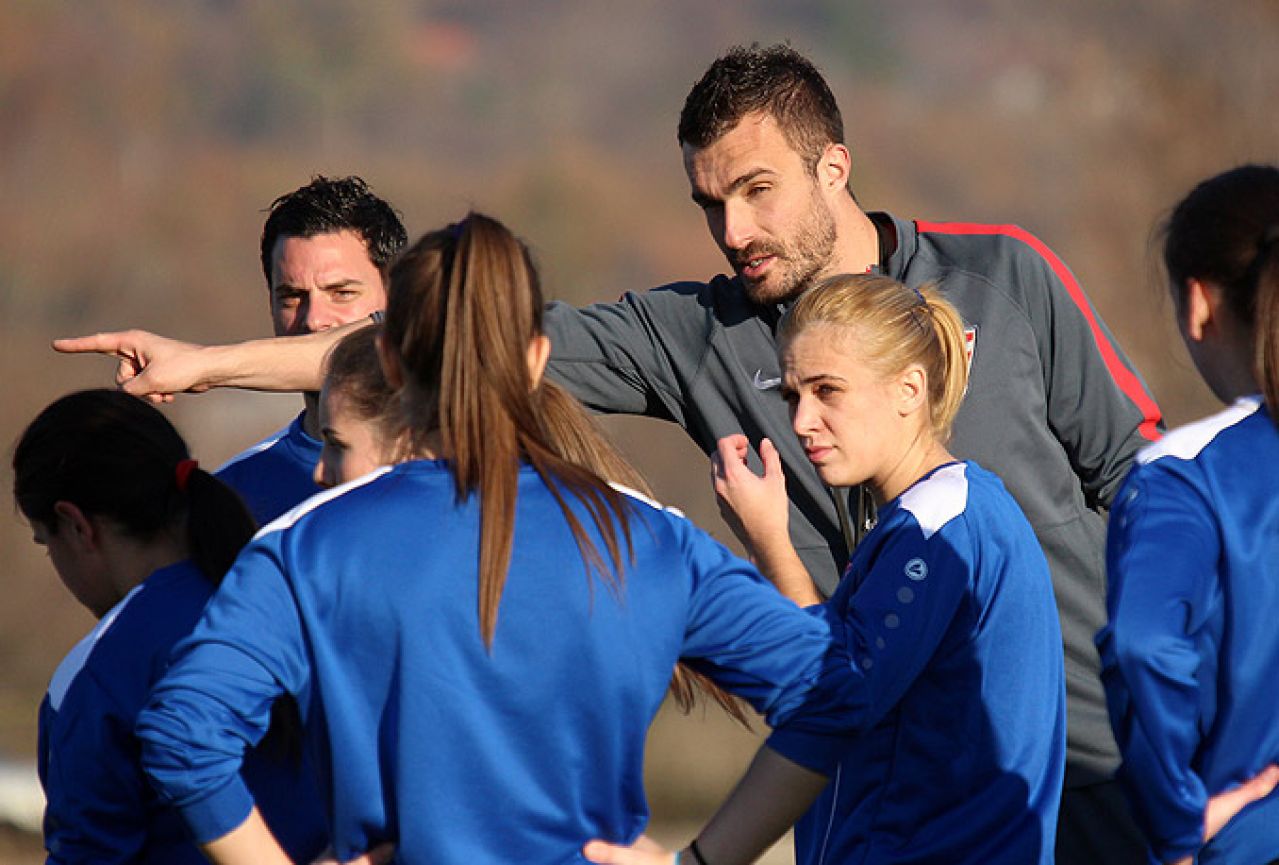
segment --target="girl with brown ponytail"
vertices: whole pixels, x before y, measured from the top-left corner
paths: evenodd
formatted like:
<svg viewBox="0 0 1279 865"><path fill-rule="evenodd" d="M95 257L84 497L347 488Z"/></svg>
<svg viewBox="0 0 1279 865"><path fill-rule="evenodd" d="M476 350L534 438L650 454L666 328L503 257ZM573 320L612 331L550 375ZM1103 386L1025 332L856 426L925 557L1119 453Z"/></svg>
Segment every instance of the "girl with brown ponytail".
<svg viewBox="0 0 1279 865"><path fill-rule="evenodd" d="M52 403L30 424L17 443L13 457L15 501L68 589L100 621L56 670L40 710L39 768L47 799L44 831L49 863L196 863L205 861L184 830L176 809L152 791L140 764L133 726L151 687L164 671L172 646L192 630L205 604L256 527L237 494L196 464L179 434L158 409L118 391L90 390L71 394ZM291 855L308 861L324 848L326 837L318 797L306 766L286 754L264 750L247 760L243 776L262 803L267 821ZM273 734L285 751L283 719Z"/></svg>
<svg viewBox="0 0 1279 865"><path fill-rule="evenodd" d="M387 382L398 392L404 460L335 487L268 526L246 549L139 721L144 763L155 785L178 804L205 852L217 862L283 862L235 777L239 752L262 728L261 708L283 692L296 697L326 782L334 850L339 860L390 844L401 862L573 862L586 838L632 841L647 823L641 770L646 731L680 659L750 703L777 728L839 711L815 697L830 645L827 627L778 596L753 570L680 516L621 490L568 455L574 446L549 419L541 377L550 346L541 329L542 296L527 248L498 221L474 213L459 223L424 236L391 265L388 309L378 345Z"/></svg>
<svg viewBox="0 0 1279 865"><path fill-rule="evenodd" d="M323 447L314 473L317 484L327 488L356 479L374 469L403 459L405 422L399 409L398 395L385 378L377 356L376 342L381 328L375 325L349 333L330 351L325 362L325 376L318 403L319 422ZM582 405L558 384L544 379L533 392L549 446L563 459L587 469L603 480L650 498L654 495L643 475L618 450ZM677 665L671 684L671 694L682 711L690 712L699 693L710 697L738 722L749 727L742 705L704 676L682 663Z"/></svg>

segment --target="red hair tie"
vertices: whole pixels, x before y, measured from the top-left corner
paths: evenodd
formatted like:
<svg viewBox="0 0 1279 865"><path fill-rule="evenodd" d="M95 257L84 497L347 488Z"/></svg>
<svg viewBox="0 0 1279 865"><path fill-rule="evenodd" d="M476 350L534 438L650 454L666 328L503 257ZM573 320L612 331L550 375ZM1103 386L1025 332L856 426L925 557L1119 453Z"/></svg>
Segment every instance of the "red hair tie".
<svg viewBox="0 0 1279 865"><path fill-rule="evenodd" d="M175 470L176 484L178 491L182 493L186 492L190 475L198 466L198 461L191 459L183 459L177 463Z"/></svg>

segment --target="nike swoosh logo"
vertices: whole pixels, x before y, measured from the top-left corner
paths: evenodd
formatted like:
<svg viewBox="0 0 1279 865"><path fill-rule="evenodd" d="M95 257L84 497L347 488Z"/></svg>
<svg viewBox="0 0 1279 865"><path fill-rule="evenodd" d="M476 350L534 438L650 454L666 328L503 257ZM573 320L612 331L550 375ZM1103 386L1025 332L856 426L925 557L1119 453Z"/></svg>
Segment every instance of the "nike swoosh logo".
<svg viewBox="0 0 1279 865"><path fill-rule="evenodd" d="M766 379L762 378L762 370L757 370L753 379L753 386L758 390L767 390L777 388L781 382L781 378L770 378Z"/></svg>

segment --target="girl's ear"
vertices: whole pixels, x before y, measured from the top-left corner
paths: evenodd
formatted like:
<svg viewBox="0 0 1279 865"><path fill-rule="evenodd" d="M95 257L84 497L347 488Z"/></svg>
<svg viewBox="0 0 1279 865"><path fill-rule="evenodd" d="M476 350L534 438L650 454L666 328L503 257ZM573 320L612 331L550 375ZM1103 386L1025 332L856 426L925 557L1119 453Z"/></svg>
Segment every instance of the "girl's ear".
<svg viewBox="0 0 1279 865"><path fill-rule="evenodd" d="M917 364L911 364L898 376L897 385L897 408L900 415L904 417L926 408L928 395L927 382L927 377L923 367Z"/></svg>
<svg viewBox="0 0 1279 865"><path fill-rule="evenodd" d="M1219 315L1218 308L1222 299L1222 293L1215 286L1195 278L1191 278L1186 281L1185 299L1181 311L1181 327L1186 338L1194 342L1201 342L1207 332L1216 324Z"/></svg>
<svg viewBox="0 0 1279 865"><path fill-rule="evenodd" d="M54 503L54 510L56 525L56 532L66 537L68 541L84 549L93 549L97 547L100 540L96 526L80 508L73 503L61 500Z"/></svg>
<svg viewBox="0 0 1279 865"><path fill-rule="evenodd" d="M551 348L550 338L543 334L537 334L529 343L526 356L528 367L531 388L536 389L539 385L549 359Z"/></svg>

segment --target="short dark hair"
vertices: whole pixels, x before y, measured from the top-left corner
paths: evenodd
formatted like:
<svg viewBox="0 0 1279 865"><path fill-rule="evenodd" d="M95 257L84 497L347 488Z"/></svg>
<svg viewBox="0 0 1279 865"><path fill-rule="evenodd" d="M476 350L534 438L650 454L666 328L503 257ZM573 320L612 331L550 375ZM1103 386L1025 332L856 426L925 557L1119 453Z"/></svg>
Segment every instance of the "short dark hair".
<svg viewBox="0 0 1279 865"><path fill-rule="evenodd" d="M756 43L748 47L734 46L714 62L689 93L680 116L678 132L679 143L701 149L712 144L738 124L748 114L764 112L777 122L791 147L814 169L825 148L831 143L842 144L844 139L842 118L836 101L825 80L812 62L787 45L780 44L762 48Z"/></svg>
<svg viewBox="0 0 1279 865"><path fill-rule="evenodd" d="M270 288L273 252L279 237L308 237L348 230L357 234L365 244L371 262L384 274L390 261L407 244L407 234L399 215L389 203L372 193L365 181L356 175L333 179L318 174L307 185L278 198L271 204L261 237L261 261L264 275Z"/></svg>

